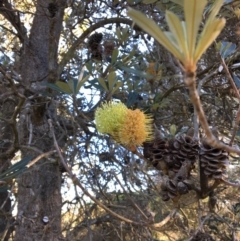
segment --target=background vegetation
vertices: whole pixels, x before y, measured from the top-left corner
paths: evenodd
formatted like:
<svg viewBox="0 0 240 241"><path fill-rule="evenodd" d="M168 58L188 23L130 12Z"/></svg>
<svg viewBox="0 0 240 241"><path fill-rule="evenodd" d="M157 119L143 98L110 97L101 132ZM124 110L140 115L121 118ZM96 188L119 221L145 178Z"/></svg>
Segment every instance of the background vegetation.
<svg viewBox="0 0 240 241"><path fill-rule="evenodd" d="M143 12L166 30L165 10L171 10L183 20L183 11L180 0L121 0L105 1L51 0L20 1L0 0L0 132L0 240L47 240L82 240L87 241L126 240L240 240L239 219L240 202L239 189L239 156L210 146L204 142L205 133L200 126L194 136L191 130L196 129L197 117L189 97L189 92L184 82L184 73L176 59L166 50L127 17L126 10L129 6ZM240 0L226 0L218 14L227 20L224 30L199 61L196 76L198 93L209 124L217 138L239 150L239 101L240 73L239 46L240 30L239 17ZM154 118L155 139L133 152L115 142L110 136L98 134L93 117L97 107L109 100L122 101L129 109L139 108ZM193 159L185 175L179 171L190 156L185 152L190 149ZM205 171L212 163L214 171L202 173L200 163L204 163ZM203 25L213 1L209 1L202 21ZM181 180L182 189L177 188L180 174ZM161 165L167 162L167 168Z"/></svg>

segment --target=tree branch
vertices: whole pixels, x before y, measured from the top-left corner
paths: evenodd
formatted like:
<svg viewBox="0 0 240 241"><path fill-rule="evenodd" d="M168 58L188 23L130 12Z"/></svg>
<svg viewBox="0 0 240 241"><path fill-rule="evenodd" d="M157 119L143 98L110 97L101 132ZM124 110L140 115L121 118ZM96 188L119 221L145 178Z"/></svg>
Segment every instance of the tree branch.
<svg viewBox="0 0 240 241"><path fill-rule="evenodd" d="M26 30L24 26L21 22L20 20L19 11L13 9L11 4L6 0L2 0L0 6L0 14L4 16L11 24L16 30L18 34L17 35L22 43L23 43L26 38L27 38L27 34Z"/></svg>
<svg viewBox="0 0 240 241"><path fill-rule="evenodd" d="M228 79L235 93L235 94L240 101L240 94L234 81L232 78L232 77L224 60L222 57L220 57L221 61L221 62L226 73ZM233 129L233 133L231 139L229 143L229 146L232 146L234 139L236 135L238 129L238 125L240 120L240 104L239 106L235 122Z"/></svg>
<svg viewBox="0 0 240 241"><path fill-rule="evenodd" d="M233 152L239 154L240 154L240 150L237 149L224 144L220 142L215 138L210 129L201 103L199 95L196 88L195 73L187 73L185 77L185 82L189 90L190 98L195 108L201 125L204 130L207 137L207 141L211 146L225 150L228 152Z"/></svg>
<svg viewBox="0 0 240 241"><path fill-rule="evenodd" d="M71 58L73 57L74 53L79 46L85 39L90 33L99 28L105 25L110 24L117 23L121 23L129 25L132 25L132 21L128 19L122 18L108 18L110 19L105 19L101 21L100 21L95 24L91 26L85 31L83 33L72 45L69 49L65 54L59 64L58 69L58 77L60 76L64 68Z"/></svg>

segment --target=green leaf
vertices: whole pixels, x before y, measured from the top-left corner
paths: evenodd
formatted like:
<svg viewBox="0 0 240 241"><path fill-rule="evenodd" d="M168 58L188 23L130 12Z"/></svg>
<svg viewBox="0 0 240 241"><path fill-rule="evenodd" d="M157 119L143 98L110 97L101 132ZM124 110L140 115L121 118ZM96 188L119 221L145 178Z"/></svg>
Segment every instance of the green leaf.
<svg viewBox="0 0 240 241"><path fill-rule="evenodd" d="M170 126L170 133L173 137L175 135L177 128L175 124L174 124Z"/></svg>
<svg viewBox="0 0 240 241"><path fill-rule="evenodd" d="M197 36L200 23L201 23L203 11L207 3L207 0L185 0L184 3L184 10L186 26L187 44L188 45L189 57L190 58L194 56L194 52L196 44Z"/></svg>
<svg viewBox="0 0 240 241"><path fill-rule="evenodd" d="M151 77L151 75L147 74L147 73L140 70L139 70L132 68L124 66L119 66L118 65L119 69L126 71L127 73L131 73L137 76L144 77L144 78L149 77Z"/></svg>
<svg viewBox="0 0 240 241"><path fill-rule="evenodd" d="M138 103L140 99L139 98L139 93L135 91L133 91L129 93L126 105L127 105L128 108L132 107L135 103Z"/></svg>
<svg viewBox="0 0 240 241"><path fill-rule="evenodd" d="M171 1L182 6L184 5L184 0L169 0Z"/></svg>
<svg viewBox="0 0 240 241"><path fill-rule="evenodd" d="M91 84L83 86L86 88L84 89L92 89L93 87L101 91L105 90L104 89L100 84L97 78L95 78L90 81L88 82Z"/></svg>
<svg viewBox="0 0 240 241"><path fill-rule="evenodd" d="M224 0L216 0L213 4L210 10L211 13L210 14L207 20L207 23L209 20L209 22L213 21L216 16L218 13L224 2Z"/></svg>
<svg viewBox="0 0 240 241"><path fill-rule="evenodd" d="M26 157L24 158L15 164L13 165L5 171L6 172L1 173L0 178L1 181L5 180L9 180L16 177L17 176L23 172L27 169L26 165L29 163L32 158L30 157Z"/></svg>
<svg viewBox="0 0 240 241"><path fill-rule="evenodd" d="M108 86L107 88L106 81L101 77L99 77L98 80L100 84L104 89L105 91L109 91Z"/></svg>
<svg viewBox="0 0 240 241"><path fill-rule="evenodd" d="M63 82L59 81L57 81L56 84L62 91L63 92L67 94L72 94L72 92L70 88L68 83Z"/></svg>
<svg viewBox="0 0 240 241"><path fill-rule="evenodd" d="M221 57L225 59L226 58L235 51L236 47L236 44L234 44L230 42L221 41L223 42L221 42L220 53Z"/></svg>
<svg viewBox="0 0 240 241"><path fill-rule="evenodd" d="M111 64L114 64L116 61L119 53L118 49L114 49L112 55Z"/></svg>
<svg viewBox="0 0 240 241"><path fill-rule="evenodd" d="M60 81L56 81L56 84L47 83L46 86L54 90L65 93L66 94L72 94L71 90L68 84L64 82Z"/></svg>
<svg viewBox="0 0 240 241"><path fill-rule="evenodd" d="M124 29L123 27L121 40L124 42L126 41L129 36L129 29L130 28L126 27Z"/></svg>
<svg viewBox="0 0 240 241"><path fill-rule="evenodd" d="M226 20L222 18L223 19L215 19L207 25L205 25L203 32L202 32L196 48L195 53L194 59L197 61L199 60L201 56L205 51L212 43L220 33L224 26L225 26Z"/></svg>
<svg viewBox="0 0 240 241"><path fill-rule="evenodd" d="M142 3L147 4L152 4L158 1L156 0L143 0Z"/></svg>
<svg viewBox="0 0 240 241"><path fill-rule="evenodd" d="M85 65L87 69L89 72L90 73L92 73L92 66L93 62L91 60L89 61L85 64Z"/></svg>
<svg viewBox="0 0 240 241"><path fill-rule="evenodd" d="M121 82L117 82L115 86L111 92L113 94L124 84Z"/></svg>
<svg viewBox="0 0 240 241"><path fill-rule="evenodd" d="M166 11L166 19L168 24L171 31L174 36L174 38L177 42L177 44L180 48L181 52L183 52L185 57L189 56L189 51L186 40L185 31L185 24L182 24L179 19L178 16L173 13L169 11Z"/></svg>
<svg viewBox="0 0 240 241"><path fill-rule="evenodd" d="M116 73L113 71L109 73L107 77L108 83L108 89L110 92L113 88L116 82Z"/></svg>
<svg viewBox="0 0 240 241"><path fill-rule="evenodd" d="M71 93L75 95L76 93L76 89L77 83L76 79L70 79L67 83L70 89Z"/></svg>
<svg viewBox="0 0 240 241"><path fill-rule="evenodd" d="M85 65L82 69L78 79L78 81L76 89L76 93L78 93L80 89L88 79L89 79L90 75L86 75L84 78L85 69Z"/></svg>
<svg viewBox="0 0 240 241"><path fill-rule="evenodd" d="M122 36L121 32L119 28L116 28L116 34L119 40L121 40Z"/></svg>
<svg viewBox="0 0 240 241"><path fill-rule="evenodd" d="M233 79L237 88L240 88L240 79L237 75L233 74L232 73Z"/></svg>
<svg viewBox="0 0 240 241"><path fill-rule="evenodd" d="M128 14L133 20L137 25L152 36L154 38L168 50L176 57L181 61L184 62L183 60L184 60L180 51L179 50L165 34L154 21L148 18L142 13L138 11L131 9L128 12Z"/></svg>

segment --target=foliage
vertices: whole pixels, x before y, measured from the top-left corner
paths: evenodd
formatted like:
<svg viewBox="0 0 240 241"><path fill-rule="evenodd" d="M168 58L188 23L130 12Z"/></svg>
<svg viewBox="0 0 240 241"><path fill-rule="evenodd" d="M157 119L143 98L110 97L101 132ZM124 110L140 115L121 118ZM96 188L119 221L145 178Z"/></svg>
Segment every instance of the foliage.
<svg viewBox="0 0 240 241"><path fill-rule="evenodd" d="M200 240L236 240L239 236L239 127L239 87L240 83L239 58L239 1L173 1L168 0L86 1L26 1L14 1L2 0L0 4L0 51L0 173L0 236L2 240L140 240ZM105 112L112 102L122 102L123 110L111 109L110 120ZM141 145L151 128L154 128L154 137ZM134 129L134 136L145 136L139 141L133 143L130 129ZM195 3L199 4L195 14L187 10ZM136 23L126 15L130 6L129 13ZM121 129L116 137L116 126ZM150 128L150 115L154 124ZM130 118L122 117L128 112ZM151 19L141 22L146 16Z"/></svg>

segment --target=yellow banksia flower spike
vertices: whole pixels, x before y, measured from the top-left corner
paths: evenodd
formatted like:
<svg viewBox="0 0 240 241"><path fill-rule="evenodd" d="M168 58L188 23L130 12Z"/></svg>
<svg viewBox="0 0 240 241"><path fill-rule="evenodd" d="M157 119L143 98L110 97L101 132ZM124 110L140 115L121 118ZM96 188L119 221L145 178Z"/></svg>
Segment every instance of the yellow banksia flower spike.
<svg viewBox="0 0 240 241"><path fill-rule="evenodd" d="M126 115L128 109L127 108L123 103L113 102L108 102L110 103L105 103L100 107L96 110L95 116L96 126L98 131L103 134L109 134L113 136L116 135L116 132L122 124Z"/></svg>
<svg viewBox="0 0 240 241"><path fill-rule="evenodd" d="M118 137L117 141L132 150L133 150L138 146L142 145L144 143L143 142L151 140L153 135L152 126L152 121L151 117L145 114L141 111L138 109L134 110L128 109L127 115L126 115L123 123L120 127L118 131Z"/></svg>
<svg viewBox="0 0 240 241"><path fill-rule="evenodd" d="M204 9L207 3L207 0L183 0L183 4L185 19L185 21L180 21L177 15L169 11L166 11L166 20L168 24L170 32L162 31L156 23L140 12L132 9L128 10L128 15L132 18L135 23L144 30L151 35L177 58L180 60L184 68L186 73L192 73L196 71L198 61L206 50L217 37L225 25L225 18L218 19L216 16L220 9L224 1L225 0L216 0L211 8L210 13L198 40L198 32Z"/></svg>
<svg viewBox="0 0 240 241"><path fill-rule="evenodd" d="M143 145L143 142L151 140L153 137L152 122L152 118L148 115L138 109L134 110L129 109L122 103L110 102L104 104L96 110L95 117L96 126L98 131L103 134L108 134L119 143L125 146L131 150L135 152L137 146Z"/></svg>

